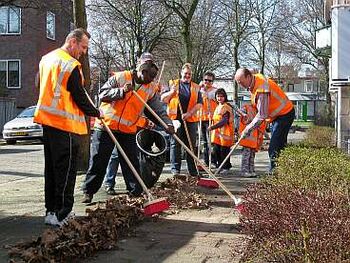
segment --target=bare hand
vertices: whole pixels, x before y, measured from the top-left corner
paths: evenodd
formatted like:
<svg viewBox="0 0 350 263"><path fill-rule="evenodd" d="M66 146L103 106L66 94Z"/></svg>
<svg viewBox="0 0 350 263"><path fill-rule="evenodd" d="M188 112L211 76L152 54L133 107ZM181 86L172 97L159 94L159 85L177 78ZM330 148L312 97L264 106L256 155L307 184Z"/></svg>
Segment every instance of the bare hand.
<svg viewBox="0 0 350 263"><path fill-rule="evenodd" d="M182 119L185 121L192 116L190 113L186 112L187 113L182 114Z"/></svg>
<svg viewBox="0 0 350 263"><path fill-rule="evenodd" d="M126 83L123 87L124 92L126 93L132 90L132 84L128 83Z"/></svg>

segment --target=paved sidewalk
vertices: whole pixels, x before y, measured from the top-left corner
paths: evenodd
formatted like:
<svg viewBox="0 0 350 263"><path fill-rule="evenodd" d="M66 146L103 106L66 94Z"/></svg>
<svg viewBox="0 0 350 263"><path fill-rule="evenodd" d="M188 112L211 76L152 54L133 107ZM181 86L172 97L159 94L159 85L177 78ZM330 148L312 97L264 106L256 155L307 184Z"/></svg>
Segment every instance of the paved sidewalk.
<svg viewBox="0 0 350 263"><path fill-rule="evenodd" d="M83 262L208 262L238 262L239 258L233 254L232 248L236 242L240 242L240 236L237 226L238 218L232 207L232 202L222 190L214 190L200 189L212 203L212 209L202 210L183 210L178 214L166 216L157 220L147 220L135 229L131 236L120 241L118 250L98 252L95 257L83 260ZM43 177L44 162L43 153L43 145L20 144L15 146L0 145L0 234L0 262L8 262L7 251L3 246L38 237L46 227L43 223L44 206ZM245 186L250 183L254 183L257 179L239 177L240 161L240 150L236 150L231 159L233 167L228 175L222 178L222 182L235 194L242 194L245 190ZM85 175L79 175L77 179L74 210L79 215L84 215L86 206L80 203L82 196L80 187ZM267 151L257 153L256 159L256 169L258 174L266 173L268 165ZM94 196L94 201L102 201L109 197L101 190ZM122 177L117 177L117 190L123 193L125 186ZM160 180L170 177L170 169L167 163ZM290 137L294 138L303 135L297 134ZM183 165L183 169L187 166Z"/></svg>

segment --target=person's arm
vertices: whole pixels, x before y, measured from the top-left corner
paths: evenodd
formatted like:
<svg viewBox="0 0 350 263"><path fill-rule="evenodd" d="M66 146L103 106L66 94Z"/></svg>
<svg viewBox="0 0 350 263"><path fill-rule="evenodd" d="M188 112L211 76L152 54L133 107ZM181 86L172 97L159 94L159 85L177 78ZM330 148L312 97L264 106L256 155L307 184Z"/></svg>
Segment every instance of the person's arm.
<svg viewBox="0 0 350 263"><path fill-rule="evenodd" d="M124 98L126 91L127 93L130 87L131 90L131 84L130 84L127 89L126 86L122 87L120 87L118 82L117 81L115 76L111 76L107 81L101 88L100 91L99 98L102 102L106 102L108 103L112 102L116 100L119 100Z"/></svg>
<svg viewBox="0 0 350 263"><path fill-rule="evenodd" d="M251 131L259 127L264 120L268 118L269 97L269 93L260 93L259 95L258 93L257 110L258 111L256 115L253 119L251 123L248 124L242 133L249 134L250 134Z"/></svg>
<svg viewBox="0 0 350 263"><path fill-rule="evenodd" d="M85 115L86 115L94 117L100 117L100 111L92 104L88 98L83 86L82 87L82 82L80 73L78 67L76 67L72 72L68 80L67 85L67 90L71 93L73 100L77 105L81 111L83 111Z"/></svg>
<svg viewBox="0 0 350 263"><path fill-rule="evenodd" d="M158 95L154 95L152 98L147 101L147 103L155 112L167 125L172 125L172 122L167 113L165 109L164 104L160 99ZM159 123L147 109L146 107L145 110L145 115L158 125L159 125Z"/></svg>
<svg viewBox="0 0 350 263"><path fill-rule="evenodd" d="M169 103L172 98L176 95L177 90L175 86L170 87L167 91L166 91L162 94L160 100L161 98L161 101L167 104Z"/></svg>
<svg viewBox="0 0 350 263"><path fill-rule="evenodd" d="M207 129L212 130L220 128L225 125L229 122L229 118L230 114L231 113L228 112L224 113L224 114L222 118L219 122L214 125L211 126Z"/></svg>

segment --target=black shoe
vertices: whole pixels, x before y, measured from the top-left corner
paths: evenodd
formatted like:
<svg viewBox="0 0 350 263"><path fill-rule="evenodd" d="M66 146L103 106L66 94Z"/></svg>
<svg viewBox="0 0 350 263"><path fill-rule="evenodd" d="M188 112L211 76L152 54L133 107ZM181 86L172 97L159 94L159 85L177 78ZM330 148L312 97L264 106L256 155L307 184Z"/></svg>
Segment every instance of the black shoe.
<svg viewBox="0 0 350 263"><path fill-rule="evenodd" d="M93 194L86 194L88 193L84 194L84 196L82 200L82 203L91 203L93 198Z"/></svg>
<svg viewBox="0 0 350 263"><path fill-rule="evenodd" d="M117 194L115 190L113 189L115 188L109 187L105 189L107 190L106 191L107 195L116 195Z"/></svg>

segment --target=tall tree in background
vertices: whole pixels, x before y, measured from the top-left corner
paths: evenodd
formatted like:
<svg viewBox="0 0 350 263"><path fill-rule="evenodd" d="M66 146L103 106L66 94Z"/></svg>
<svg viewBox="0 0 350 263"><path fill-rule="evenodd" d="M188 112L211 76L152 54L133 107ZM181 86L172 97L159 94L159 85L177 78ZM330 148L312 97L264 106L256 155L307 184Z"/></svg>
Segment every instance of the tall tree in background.
<svg viewBox="0 0 350 263"><path fill-rule="evenodd" d="M278 4L280 0L255 0L252 6L253 16L250 22L252 31L250 32L248 42L252 50L254 55L250 60L257 66L258 66L261 73L264 74L265 68L266 56L266 52L269 44L270 44L277 29L281 26L282 22L277 14L278 10Z"/></svg>
<svg viewBox="0 0 350 263"><path fill-rule="evenodd" d="M289 30L286 32L290 41L290 45L288 49L292 55L296 57L301 63L309 65L320 75L318 75L323 81L324 85L322 85L323 89L321 92L326 96L327 107L324 114L325 116L321 119L325 120L324 125L334 125L333 116L334 118L330 94L328 90L329 76L329 62L327 57L319 57L316 51L315 31L320 28L326 25L324 18L323 0L296 0L289 4L288 24Z"/></svg>
<svg viewBox="0 0 350 263"><path fill-rule="evenodd" d="M177 15L180 20L180 32L183 39L184 49L184 55L183 62L187 62L192 63L193 47L193 42L191 34L191 23L195 12L199 2L199 0L181 0L177 1L173 0L160 0L158 1L171 10Z"/></svg>
<svg viewBox="0 0 350 263"><path fill-rule="evenodd" d="M73 0L73 15L74 23L77 28L82 28L87 29L87 24L85 4L85 0ZM81 158L79 158L80 162L78 165L78 169L83 171L87 170L89 157L90 147L90 136L88 135L82 137L80 149ZM80 62L82 63L83 73L85 81L85 87L88 91L91 83L90 78L90 70L89 59L88 54L80 57ZM89 118L86 118L87 122L87 126L90 127L89 123Z"/></svg>
<svg viewBox="0 0 350 263"><path fill-rule="evenodd" d="M245 49L243 45L246 39L249 34L249 22L251 19L253 14L252 3L250 0L220 0L219 2L221 6L221 11L217 14L220 18L226 29L226 39L225 44L230 56L233 66L233 70L234 72L241 67L240 60L240 54ZM238 101L238 87L237 83L234 83L233 101ZM244 61L245 57L242 58Z"/></svg>

